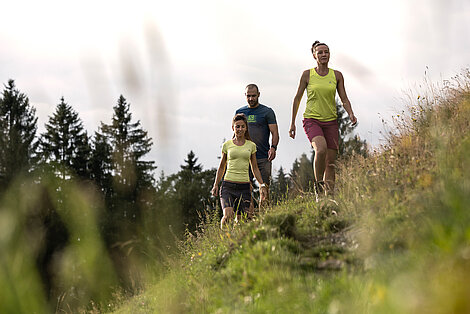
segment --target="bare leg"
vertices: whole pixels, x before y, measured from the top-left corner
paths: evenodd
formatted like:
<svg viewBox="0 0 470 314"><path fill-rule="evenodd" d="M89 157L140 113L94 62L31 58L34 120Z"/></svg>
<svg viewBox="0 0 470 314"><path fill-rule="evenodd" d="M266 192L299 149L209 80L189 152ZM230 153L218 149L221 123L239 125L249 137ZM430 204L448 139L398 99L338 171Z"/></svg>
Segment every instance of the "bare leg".
<svg viewBox="0 0 470 314"><path fill-rule="evenodd" d="M250 204L249 208L247 212L247 216L250 220L251 219L254 217L254 204L252 200L250 203Z"/></svg>
<svg viewBox="0 0 470 314"><path fill-rule="evenodd" d="M327 146L325 138L322 136L317 136L312 139L312 143L311 144L315 151L315 156L313 166L314 164L314 174L316 182L324 180L323 179L325 174L326 163L327 151Z"/></svg>
<svg viewBox="0 0 470 314"><path fill-rule="evenodd" d="M233 207L227 207L223 209L223 216L221 220L221 229L222 229L224 224L233 218Z"/></svg>
<svg viewBox="0 0 470 314"><path fill-rule="evenodd" d="M252 192L253 188L252 183L250 183L250 191L251 199L250 204L247 215L249 219L252 219L254 216L254 207L253 196Z"/></svg>
<svg viewBox="0 0 470 314"><path fill-rule="evenodd" d="M327 149L326 160L326 166L324 175L324 179L328 193L334 193L335 179L335 163L337 152L337 150L333 149Z"/></svg>

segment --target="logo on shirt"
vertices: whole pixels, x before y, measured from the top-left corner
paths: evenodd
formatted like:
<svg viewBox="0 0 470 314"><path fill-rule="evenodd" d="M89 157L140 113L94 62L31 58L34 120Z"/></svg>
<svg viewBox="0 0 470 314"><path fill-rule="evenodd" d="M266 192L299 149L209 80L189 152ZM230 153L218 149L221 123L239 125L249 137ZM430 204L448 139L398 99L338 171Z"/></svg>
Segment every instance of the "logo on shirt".
<svg viewBox="0 0 470 314"><path fill-rule="evenodd" d="M248 123L251 123L256 122L256 115L248 115L247 120Z"/></svg>

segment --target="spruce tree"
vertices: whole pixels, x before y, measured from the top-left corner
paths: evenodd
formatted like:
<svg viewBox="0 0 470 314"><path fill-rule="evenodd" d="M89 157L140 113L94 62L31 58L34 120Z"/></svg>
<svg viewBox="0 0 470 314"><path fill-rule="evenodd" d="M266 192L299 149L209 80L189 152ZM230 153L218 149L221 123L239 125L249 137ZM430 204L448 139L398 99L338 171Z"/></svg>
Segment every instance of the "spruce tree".
<svg viewBox="0 0 470 314"><path fill-rule="evenodd" d="M171 177L174 183L176 201L181 211L183 222L188 228L189 230L193 230L196 228L204 214L207 207L212 208L210 192L215 174L215 170L209 170L203 171L202 165L197 163L198 158L195 155L193 151L190 151L185 160L185 164L180 166L181 170L175 175Z"/></svg>
<svg viewBox="0 0 470 314"><path fill-rule="evenodd" d="M292 169L290 173L291 183L292 181L293 190L295 194L307 192L313 187L314 178L313 167L313 159L314 155L312 153L312 159L309 159L305 153L303 153L300 158L294 161Z"/></svg>
<svg viewBox="0 0 470 314"><path fill-rule="evenodd" d="M113 241L127 234L135 234L137 225L146 202L145 197L146 193L152 190L154 181L152 172L156 168L153 161L146 161L142 159L151 151L152 141L148 136L148 132L142 129L140 121L132 122L132 115L130 111L130 106L122 95L118 99L117 105L113 107L114 111L111 124L101 124L100 132L104 138L95 140L95 150L98 142L104 153L106 149L104 139L111 149L111 158L110 171L112 179L112 192L110 196L110 200L107 204L109 217L108 232L108 240ZM100 178L106 180L105 176Z"/></svg>
<svg viewBox="0 0 470 314"><path fill-rule="evenodd" d="M114 111L111 124L102 124L101 128L103 135L107 137L112 148L112 168L114 180L114 184L122 189L126 190L148 186L153 184L153 178L152 171L156 168L153 161L144 161L143 157L150 152L152 145L152 139L148 137L148 132L141 128L140 121L132 122L132 115L130 111L130 107L125 98L121 95L118 100L117 106L113 107Z"/></svg>
<svg viewBox="0 0 470 314"><path fill-rule="evenodd" d="M53 114L45 125L46 131L41 135L40 144L40 152L41 162L47 164L61 179L68 179L71 175L86 179L90 178L90 152L91 150L88 137L81 120L71 106L66 103L63 97L62 97Z"/></svg>
<svg viewBox="0 0 470 314"><path fill-rule="evenodd" d="M46 236L42 250L38 257L41 273L52 295L54 288L54 282L50 280L54 275L50 268L53 263L55 254L59 254L68 243L70 232L63 220L63 215L71 209L70 203L75 201L71 196L67 181L74 179L90 179L89 167L90 157L90 148L87 134L77 113L62 97L54 112L49 118L45 126L45 132L40 136L38 155L40 161L43 178L47 185L55 185L53 198L61 200L55 204L51 201L45 202L41 214L41 218ZM51 175L55 176L56 180L45 179Z"/></svg>
<svg viewBox="0 0 470 314"><path fill-rule="evenodd" d="M272 197L272 198L275 204L276 203L286 198L289 187L289 179L281 165L281 167L277 173L277 175L273 178L273 182L270 188L271 189Z"/></svg>
<svg viewBox="0 0 470 314"><path fill-rule="evenodd" d="M2 190L8 186L15 176L22 172L28 172L33 168L34 164L37 142L35 139L37 128L37 118L35 115L35 109L30 105L28 97L17 89L13 80L9 80L2 93L0 100L0 189Z"/></svg>
<svg viewBox="0 0 470 314"><path fill-rule="evenodd" d="M367 156L367 145L365 140L361 140L358 135L351 136L353 132L357 125L352 125L346 112L342 105L337 101L337 110L339 130L339 143L338 158L348 158L354 154L358 154L363 156Z"/></svg>
<svg viewBox="0 0 470 314"><path fill-rule="evenodd" d="M112 148L107 139L105 135L97 131L96 131L92 141L92 149L90 159L90 166L91 178L99 188L104 195L108 201L112 193Z"/></svg>
<svg viewBox="0 0 470 314"><path fill-rule="evenodd" d="M194 174L200 173L202 170L202 165L197 163L198 158L194 155L196 154L191 150L188 154L186 159L184 160L186 164L180 166L182 170L183 173L186 173L190 175L188 179L188 181L192 179Z"/></svg>

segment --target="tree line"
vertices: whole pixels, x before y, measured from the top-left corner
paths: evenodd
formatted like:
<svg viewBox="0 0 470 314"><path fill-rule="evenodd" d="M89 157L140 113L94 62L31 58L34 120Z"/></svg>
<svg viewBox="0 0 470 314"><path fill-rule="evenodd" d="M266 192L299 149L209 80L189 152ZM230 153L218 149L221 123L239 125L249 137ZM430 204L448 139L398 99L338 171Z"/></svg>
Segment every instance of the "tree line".
<svg viewBox="0 0 470 314"><path fill-rule="evenodd" d="M46 184L51 176L56 184L54 197L63 200L67 199L66 189L61 187L71 181L92 187L97 193L104 208L99 217L98 228L109 254L114 262L123 284L128 284L125 261L130 252L147 252L150 246L161 255L164 247L174 245L170 238L180 239L187 232L195 232L202 220L219 215L218 200L211 197L210 192L216 172L215 168L204 170L194 152L190 151L177 173L166 176L162 171L157 178L155 162L145 159L154 143L139 121L133 120L129 102L121 94L113 108L112 120L107 123L102 122L92 136L85 129L77 111L62 97L46 123L44 133L38 134L36 111L25 94L18 90L13 79L9 81L4 86L0 99L0 198L4 195L12 185L19 184L27 178L39 185ZM47 290L54 297L53 271L50 266L52 258L70 242L68 230L55 205L45 199L44 204L39 204L32 215L39 221L46 235L42 248L37 255L37 264ZM286 173L282 167L274 174L270 189L272 201L277 202L309 190L313 181L312 161L314 152L309 158L304 154L294 161L290 173ZM340 159L356 154L367 154L366 143L357 136L349 137L354 127L347 123L344 110L338 106L338 114L340 125Z"/></svg>

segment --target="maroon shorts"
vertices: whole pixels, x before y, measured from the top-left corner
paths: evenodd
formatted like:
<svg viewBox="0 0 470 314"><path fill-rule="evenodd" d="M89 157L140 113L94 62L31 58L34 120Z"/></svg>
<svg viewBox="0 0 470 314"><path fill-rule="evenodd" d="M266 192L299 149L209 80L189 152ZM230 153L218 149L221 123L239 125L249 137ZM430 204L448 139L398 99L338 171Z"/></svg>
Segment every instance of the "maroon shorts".
<svg viewBox="0 0 470 314"><path fill-rule="evenodd" d="M339 146L338 147L339 139L339 128L337 120L325 122L320 121L316 119L310 118L303 118L303 124L304 130L310 142L317 136L323 136L326 141L328 149L333 149L338 150Z"/></svg>

